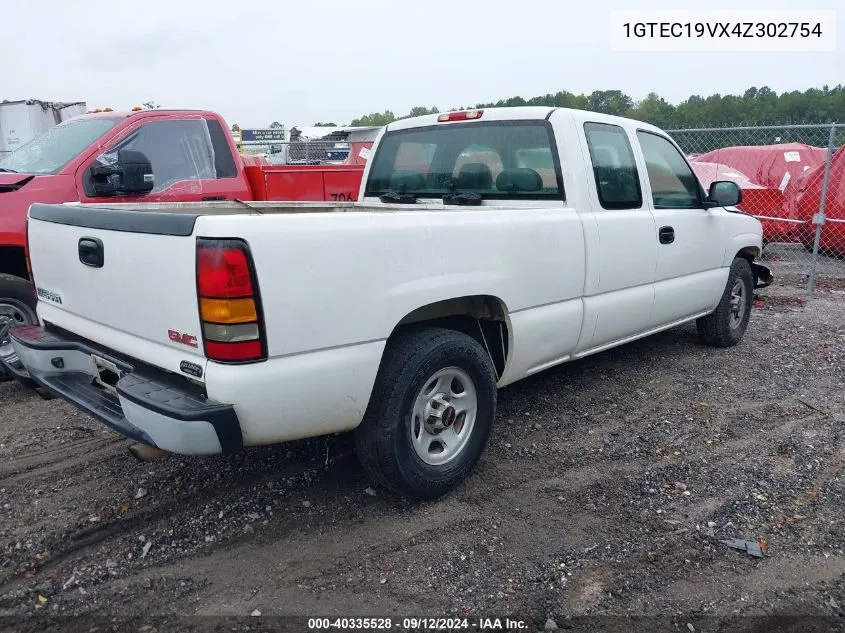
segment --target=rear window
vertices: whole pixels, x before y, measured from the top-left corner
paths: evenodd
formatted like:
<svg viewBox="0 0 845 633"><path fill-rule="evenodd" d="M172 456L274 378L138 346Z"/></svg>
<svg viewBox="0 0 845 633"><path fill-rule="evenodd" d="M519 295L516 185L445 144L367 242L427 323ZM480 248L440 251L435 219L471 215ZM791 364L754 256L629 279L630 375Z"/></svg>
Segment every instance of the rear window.
<svg viewBox="0 0 845 633"><path fill-rule="evenodd" d="M391 191L414 194L420 198L439 198L451 192L475 192L488 199L562 200L564 194L557 155L553 148L551 127L546 121L527 122L501 122L453 124L386 132L373 159L365 195L375 197Z"/></svg>

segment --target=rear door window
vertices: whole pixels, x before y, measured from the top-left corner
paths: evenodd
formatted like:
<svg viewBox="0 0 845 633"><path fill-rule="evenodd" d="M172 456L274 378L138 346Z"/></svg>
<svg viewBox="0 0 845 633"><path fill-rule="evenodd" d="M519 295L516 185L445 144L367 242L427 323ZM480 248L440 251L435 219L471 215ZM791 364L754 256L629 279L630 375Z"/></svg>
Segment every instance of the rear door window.
<svg viewBox="0 0 845 633"><path fill-rule="evenodd" d="M595 177L598 197L603 209L638 209L642 207L642 194L639 176L630 142L626 132L622 127L610 124L587 122L584 127Z"/></svg>
<svg viewBox="0 0 845 633"><path fill-rule="evenodd" d="M498 122L451 124L386 132L373 159L365 195L376 197L391 191L414 194L420 198L440 198L448 192L474 192L486 199L502 199L563 200L564 193L558 158L554 146L550 123L543 121Z"/></svg>

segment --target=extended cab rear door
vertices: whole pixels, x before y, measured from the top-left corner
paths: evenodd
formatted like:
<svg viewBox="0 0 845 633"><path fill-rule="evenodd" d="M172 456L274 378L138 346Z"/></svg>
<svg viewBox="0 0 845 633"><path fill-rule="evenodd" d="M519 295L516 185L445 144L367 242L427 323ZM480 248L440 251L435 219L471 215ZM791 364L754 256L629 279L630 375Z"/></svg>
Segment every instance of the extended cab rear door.
<svg viewBox="0 0 845 633"><path fill-rule="evenodd" d="M580 354L586 354L649 330L654 300L653 279L658 253L654 219L644 199L641 177L633 149L635 140L627 128L589 115L575 115L583 153L585 195L578 209L583 218L586 242L587 269L584 302L584 325L578 347Z"/></svg>
<svg viewBox="0 0 845 633"><path fill-rule="evenodd" d="M199 114L194 115L176 114L158 114L142 118L82 164L76 173L77 186L81 203L119 202L189 202L238 198L250 200L251 194L242 171L238 165L223 127L216 118ZM151 162L155 183L153 190L147 194L115 197L102 197L93 190L90 169L99 160L114 158L119 150L133 150L142 152Z"/></svg>

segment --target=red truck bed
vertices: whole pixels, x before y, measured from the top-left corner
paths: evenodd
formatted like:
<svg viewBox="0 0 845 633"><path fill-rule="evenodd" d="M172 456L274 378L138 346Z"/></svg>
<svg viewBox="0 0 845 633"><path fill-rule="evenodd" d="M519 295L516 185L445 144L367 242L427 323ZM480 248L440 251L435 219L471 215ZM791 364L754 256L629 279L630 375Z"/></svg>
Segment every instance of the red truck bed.
<svg viewBox="0 0 845 633"><path fill-rule="evenodd" d="M246 177L253 191L255 200L264 201L270 200L279 201L355 201L357 197L364 170L364 165L252 165L246 164L245 169Z"/></svg>

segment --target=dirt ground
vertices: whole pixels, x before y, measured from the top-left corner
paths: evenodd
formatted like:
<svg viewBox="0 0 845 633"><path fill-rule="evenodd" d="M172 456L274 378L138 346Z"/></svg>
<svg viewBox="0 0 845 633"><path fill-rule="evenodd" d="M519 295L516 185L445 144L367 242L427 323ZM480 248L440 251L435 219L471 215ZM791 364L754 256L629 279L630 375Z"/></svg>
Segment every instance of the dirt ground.
<svg viewBox="0 0 845 633"><path fill-rule="evenodd" d="M650 630L771 630L751 616L845 616L845 478L845 285L824 282L812 302L796 287L778 286L760 291L745 341L735 349L717 350L698 344L694 326L686 326L547 372L502 390L494 436L478 468L464 484L440 501L413 505L368 485L347 435L249 451L233 458L185 458L139 463L127 453L128 441L59 400L46 401L14 384L0 384L0 628L45 631L45 615L87 617L56 620L60 630L113 630L115 618L161 616L131 631L195 630L219 625L221 630L271 630L269 616L450 616L477 617L519 618L530 631L575 628L609 630L618 616L643 616ZM721 542L733 538L764 542L766 557L756 559ZM809 620L825 627L843 626L841 619ZM240 616L236 621L194 616Z"/></svg>

